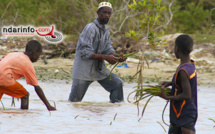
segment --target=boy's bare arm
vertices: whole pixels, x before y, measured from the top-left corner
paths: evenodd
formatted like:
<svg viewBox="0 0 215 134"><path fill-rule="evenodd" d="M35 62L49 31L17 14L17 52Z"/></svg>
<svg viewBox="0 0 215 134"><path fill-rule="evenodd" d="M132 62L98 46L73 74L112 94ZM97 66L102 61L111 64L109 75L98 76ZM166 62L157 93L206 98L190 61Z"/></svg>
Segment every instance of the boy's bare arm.
<svg viewBox="0 0 215 134"><path fill-rule="evenodd" d="M182 93L175 96L169 96L164 93L163 89L161 90L161 94L159 94L160 97L167 100L187 100L191 99L191 87L190 85L188 76L184 70L182 70L178 72L177 83L179 87L183 89L183 92ZM169 82L163 82L162 85L166 87L167 86L171 85L173 83Z"/></svg>
<svg viewBox="0 0 215 134"><path fill-rule="evenodd" d="M179 71L177 79L177 83L179 87L183 89L182 93L175 96L169 96L165 99L172 100L177 100L175 101L180 100L187 100L191 99L191 87L190 85L188 76L184 70L180 70L182 71Z"/></svg>
<svg viewBox="0 0 215 134"><path fill-rule="evenodd" d="M35 88L35 90L40 99L41 99L46 106L49 111L56 110L56 108L50 105L50 104L46 98L44 93L42 89L41 90L40 86L34 86Z"/></svg>

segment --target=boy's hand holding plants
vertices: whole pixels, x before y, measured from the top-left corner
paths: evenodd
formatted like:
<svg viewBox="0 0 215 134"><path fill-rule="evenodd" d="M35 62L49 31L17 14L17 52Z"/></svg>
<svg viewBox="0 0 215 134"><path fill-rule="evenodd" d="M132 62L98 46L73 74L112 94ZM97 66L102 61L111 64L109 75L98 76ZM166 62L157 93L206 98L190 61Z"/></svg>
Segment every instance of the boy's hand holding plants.
<svg viewBox="0 0 215 134"><path fill-rule="evenodd" d="M161 93L157 95L160 97L166 100L168 100L168 96L166 93L165 95L164 88L169 86L172 85L172 82L163 81L161 84Z"/></svg>

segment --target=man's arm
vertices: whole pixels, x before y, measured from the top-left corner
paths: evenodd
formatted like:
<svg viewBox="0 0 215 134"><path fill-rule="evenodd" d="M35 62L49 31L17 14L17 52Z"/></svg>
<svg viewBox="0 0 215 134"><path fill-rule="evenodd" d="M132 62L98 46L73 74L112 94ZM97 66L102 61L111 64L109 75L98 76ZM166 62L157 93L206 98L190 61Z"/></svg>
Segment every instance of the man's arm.
<svg viewBox="0 0 215 134"><path fill-rule="evenodd" d="M179 87L183 89L183 92L182 93L175 96L167 96L163 91L163 89L160 95L160 97L161 97L167 100L177 100L175 101L182 100L187 100L191 99L191 87L189 81L189 79L185 71L183 70L182 70L178 72L177 83Z"/></svg>
<svg viewBox="0 0 215 134"><path fill-rule="evenodd" d="M119 54L112 52L108 55L113 55L118 58L119 62L123 62L127 60L127 58L126 57L122 57L123 55L124 54Z"/></svg>
<svg viewBox="0 0 215 134"><path fill-rule="evenodd" d="M113 55L109 55L97 54L93 54L90 58L90 59L99 60L105 60L111 64L115 64L117 62L118 58Z"/></svg>
<svg viewBox="0 0 215 134"><path fill-rule="evenodd" d="M49 111L57 110L56 109L56 108L50 105L48 101L45 96L45 95L43 91L40 87L41 86L34 86L36 92L39 97L43 102L46 106Z"/></svg>

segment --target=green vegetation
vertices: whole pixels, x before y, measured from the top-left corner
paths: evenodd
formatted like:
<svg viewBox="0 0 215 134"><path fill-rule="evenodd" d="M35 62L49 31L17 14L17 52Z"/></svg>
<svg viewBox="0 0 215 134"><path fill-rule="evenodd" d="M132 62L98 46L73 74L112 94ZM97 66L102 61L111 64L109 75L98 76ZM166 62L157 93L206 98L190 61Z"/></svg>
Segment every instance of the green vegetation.
<svg viewBox="0 0 215 134"><path fill-rule="evenodd" d="M2 100L0 100L3 108L4 111L5 109L4 105L2 101Z"/></svg>
<svg viewBox="0 0 215 134"><path fill-rule="evenodd" d="M212 31L208 31L209 27L213 24L208 23L210 16L210 12L208 9L204 9L204 7L203 0L200 0L199 3L194 2L190 2L185 5L184 9L178 9L180 10L176 12L174 16L174 19L176 23L176 27L178 31L180 31L188 33L193 33L194 31L198 31L204 33L208 33ZM180 24L184 23L183 24L183 25Z"/></svg>
<svg viewBox="0 0 215 134"><path fill-rule="evenodd" d="M142 115L140 119L139 120L143 117L145 110L148 104L153 97L159 95L161 92L161 88L163 87L159 86L143 85L139 85L135 87L136 89L128 95L127 99L131 104L130 97L133 94L135 94L133 100L135 100L135 102L133 103L137 104L138 112L138 116L139 114L139 104L142 100L147 99L147 100L142 111ZM163 90L164 88L164 93L168 95L170 94L171 90L172 89L168 88L164 87ZM162 117L164 123L166 124L163 117L166 107L165 105L163 112Z"/></svg>
<svg viewBox="0 0 215 134"><path fill-rule="evenodd" d="M97 16L96 12L98 3L104 0L53 0L49 1L45 0L36 0L32 1L24 0L2 0L0 6L0 27L7 25L23 25L46 26L50 26L51 24L55 24L58 30L69 36L68 40L77 41L79 35L87 23L92 22ZM189 1L185 0L161 0L160 3L156 0L154 5L152 4L146 5L150 8L154 8L155 5L159 6L163 8L161 14L158 9L153 12L161 15L155 16L160 18L155 25L159 26L163 26L165 33L169 34L178 32L183 33L203 35L204 34L205 36L210 35L210 39L205 41L208 42L212 41L215 37L211 36L215 34L214 26L215 28L215 5L213 0L193 0ZM111 2L113 6L113 12L111 20L109 24L110 28L111 35L115 38L116 37L120 37L120 43L126 43L124 33L129 32L129 30L138 31L140 27L144 27L146 26L143 22L140 26L140 20L145 22L148 20L141 19L145 13L139 14L139 11L147 11L140 8L137 8L135 12L130 12L132 6L133 0L106 0ZM143 4L147 2L143 0L136 0L136 4ZM153 17L147 19L158 19ZM162 31L157 33L161 35ZM151 34L152 38L155 34ZM127 6L130 5L130 8ZM163 21L165 24L163 25ZM167 28L166 23L168 26Z"/></svg>
<svg viewBox="0 0 215 134"><path fill-rule="evenodd" d="M138 0L140 1L133 0L133 3L129 4L128 6L131 10L131 12L139 14L135 17L137 17L139 21L138 23L139 25L138 30L129 30L125 35L134 41L134 46L136 49L139 61L136 74L132 77L132 79L137 76L138 81L136 85L143 85L143 75L144 65L145 63L149 66L145 53L147 43L149 43L149 44L151 48L155 48L155 45L159 44L160 40L157 38L158 34L159 31L163 32L163 31L167 26L171 19L171 17L165 21L163 20L162 16L165 14L166 8L167 7L163 6L161 0ZM143 90L143 86L139 86L141 87L139 88ZM142 41L141 42L141 43L138 42Z"/></svg>
<svg viewBox="0 0 215 134"><path fill-rule="evenodd" d="M215 35L211 34L192 34L190 35L194 38L195 44L200 45L198 44L206 43L210 43L215 44Z"/></svg>
<svg viewBox="0 0 215 134"><path fill-rule="evenodd" d="M212 121L215 123L215 120L211 118L208 119ZM215 126L214 125L214 127L215 127Z"/></svg>

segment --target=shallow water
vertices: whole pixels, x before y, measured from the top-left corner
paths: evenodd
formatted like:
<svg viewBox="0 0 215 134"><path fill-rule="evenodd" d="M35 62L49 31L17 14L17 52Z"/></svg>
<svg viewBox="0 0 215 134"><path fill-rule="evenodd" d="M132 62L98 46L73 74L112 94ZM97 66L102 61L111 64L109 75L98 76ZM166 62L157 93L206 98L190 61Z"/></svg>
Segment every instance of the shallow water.
<svg viewBox="0 0 215 134"><path fill-rule="evenodd" d="M137 115L137 106L127 102L127 96L132 91L135 84L124 83L124 92L125 102L113 104L109 102L109 93L104 90L97 82L92 83L89 88L82 102L72 103L67 101L70 91L71 83L67 84L63 81L59 82L40 82L40 85L43 89L46 96L52 105L56 102L57 110L49 113L45 106L38 97L34 91L33 87L25 84L27 83L23 80L18 81L30 92L30 101L29 110L20 110L20 101L16 101L16 106L11 108L11 97L4 95L2 100L6 109L5 111L0 103L0 134L20 134L18 133L27 134L46 134L50 133L55 134L92 134L99 134L103 133L112 134L163 134L168 133L156 122L160 122L168 131L168 126L164 125L161 117L163 108L165 104L165 101L158 97L154 97L148 105L143 118L138 122L139 117ZM199 116L196 127L197 134L215 134L215 124L209 118L215 119L215 114L214 101L215 91L213 87L199 87L198 97L199 103ZM169 108L167 107L165 114L165 120L168 124L168 112ZM141 106L141 111L144 106ZM144 105L145 101L141 104Z"/></svg>

